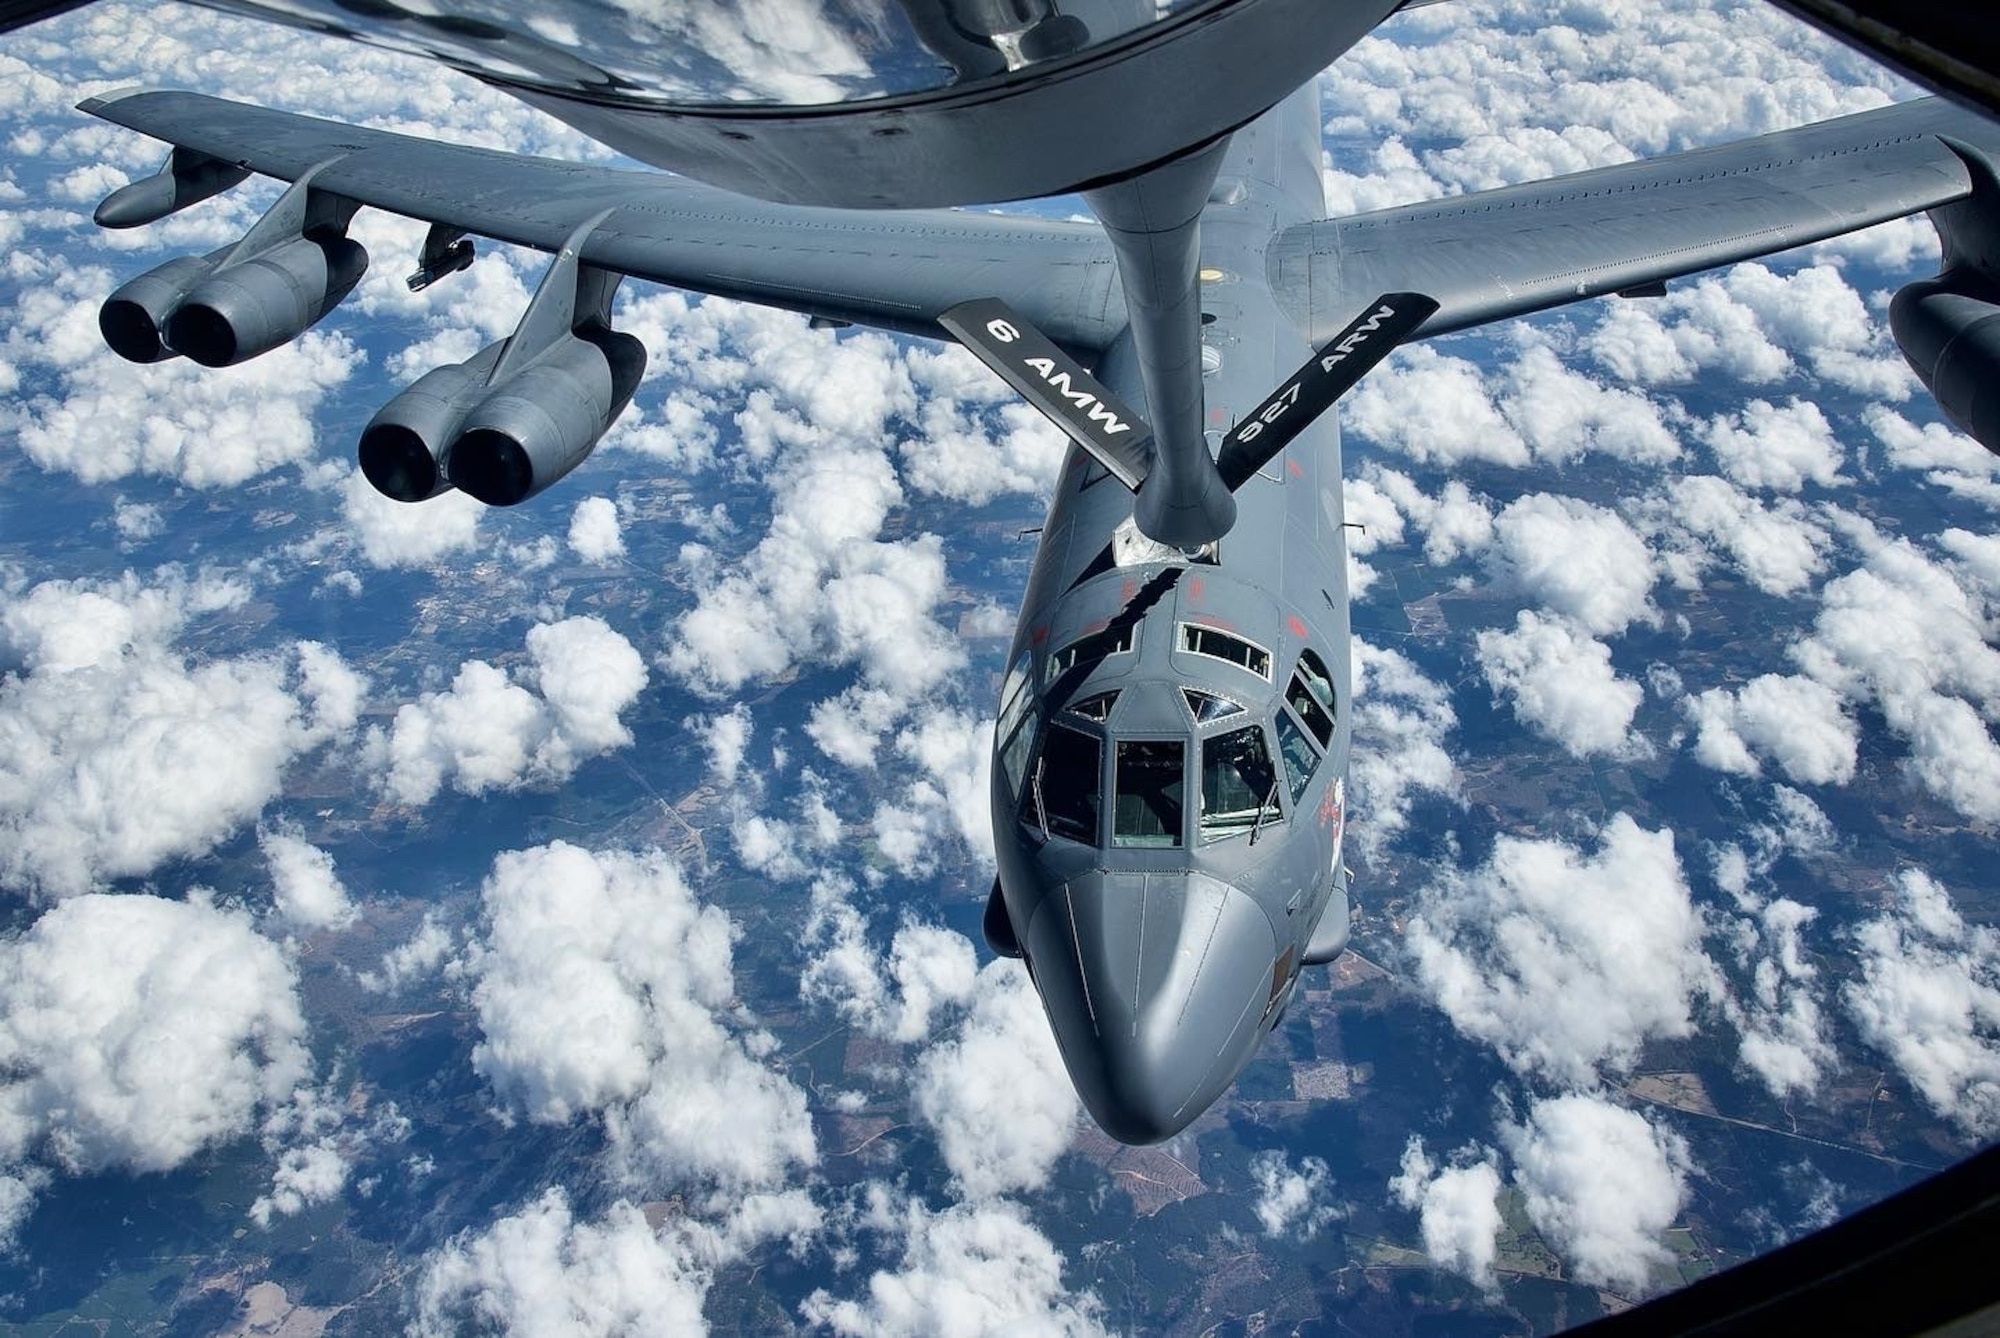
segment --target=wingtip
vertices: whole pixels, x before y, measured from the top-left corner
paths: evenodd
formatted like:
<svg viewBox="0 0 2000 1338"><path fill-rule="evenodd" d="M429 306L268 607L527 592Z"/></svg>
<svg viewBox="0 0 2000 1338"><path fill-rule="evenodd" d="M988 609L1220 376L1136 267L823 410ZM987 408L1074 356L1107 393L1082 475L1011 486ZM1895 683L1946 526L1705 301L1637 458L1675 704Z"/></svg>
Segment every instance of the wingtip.
<svg viewBox="0 0 2000 1338"><path fill-rule="evenodd" d="M89 96L76 104L77 110L92 115L101 115L103 109L114 103L134 95L148 91L141 85L132 85L117 88Z"/></svg>

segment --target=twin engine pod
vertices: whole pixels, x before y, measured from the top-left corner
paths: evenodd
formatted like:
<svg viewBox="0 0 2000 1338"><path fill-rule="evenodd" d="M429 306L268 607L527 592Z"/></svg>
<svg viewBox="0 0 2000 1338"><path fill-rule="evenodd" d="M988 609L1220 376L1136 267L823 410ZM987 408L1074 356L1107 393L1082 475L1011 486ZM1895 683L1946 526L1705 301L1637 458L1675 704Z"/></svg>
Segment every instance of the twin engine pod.
<svg viewBox="0 0 2000 1338"><path fill-rule="evenodd" d="M232 366L296 338L332 310L351 292L368 268L368 254L362 246L343 235L298 236L244 258L232 259L241 242L200 257L178 257L124 284L109 297L98 314L101 334L112 351L135 363L155 363L181 354L207 367Z"/></svg>
<svg viewBox="0 0 2000 1338"><path fill-rule="evenodd" d="M1900 350L1951 420L1989 450L2000 454L2000 288L1975 274L1951 271L1934 280L1917 282L1898 291L1890 306L1890 326Z"/></svg>
<svg viewBox="0 0 2000 1338"><path fill-rule="evenodd" d="M647 365L644 345L635 337L592 323L565 334L516 369L504 367L512 341L491 346L466 362L431 370L377 413L361 434L358 450L360 468L372 486L391 499L417 503L455 487L491 506L512 506L542 491L583 462L631 399Z"/></svg>

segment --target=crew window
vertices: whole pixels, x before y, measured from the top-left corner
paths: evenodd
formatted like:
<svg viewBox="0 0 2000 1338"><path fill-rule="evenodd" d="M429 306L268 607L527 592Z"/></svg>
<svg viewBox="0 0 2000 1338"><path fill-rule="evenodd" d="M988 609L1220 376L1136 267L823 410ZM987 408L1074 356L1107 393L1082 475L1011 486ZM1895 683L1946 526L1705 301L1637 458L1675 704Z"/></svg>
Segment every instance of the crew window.
<svg viewBox="0 0 2000 1338"><path fill-rule="evenodd" d="M1329 746L1333 731L1334 692L1331 679L1316 655L1310 649L1302 651L1285 698L1323 747Z"/></svg>
<svg viewBox="0 0 2000 1338"><path fill-rule="evenodd" d="M1302 730L1285 712L1279 711L1276 720L1278 739L1293 803L1298 804L1319 761L1319 755Z"/></svg>
<svg viewBox="0 0 2000 1338"><path fill-rule="evenodd" d="M1110 628L1078 638L1050 655L1047 670L1047 678L1052 681L1080 663L1096 662L1110 655L1131 652L1134 642L1134 625L1129 624L1121 627Z"/></svg>
<svg viewBox="0 0 2000 1338"><path fill-rule="evenodd" d="M1181 624L1182 649L1190 653L1228 661L1268 680L1271 676L1271 665L1269 652L1235 635L1210 627L1193 624Z"/></svg>
<svg viewBox="0 0 2000 1338"><path fill-rule="evenodd" d="M1250 831L1263 823L1280 820L1276 777L1261 728L1253 725L1205 740L1202 745L1200 831L1205 840Z"/></svg>
<svg viewBox="0 0 2000 1338"><path fill-rule="evenodd" d="M996 737L1001 740L1001 759L1010 795L1018 795L1034 731L1032 721L1032 694L1027 691L1030 657L1024 653L1010 671L1003 686L1001 711L996 727Z"/></svg>
<svg viewBox="0 0 2000 1338"><path fill-rule="evenodd" d="M1241 713L1245 709L1235 702L1203 692L1184 688L1183 693L1191 712L1198 724L1205 724Z"/></svg>
<svg viewBox="0 0 2000 1338"><path fill-rule="evenodd" d="M1046 741L1034 772L1023 813L1048 833L1095 845L1098 839L1101 746L1097 738L1054 724L1046 731Z"/></svg>
<svg viewBox="0 0 2000 1338"><path fill-rule="evenodd" d="M1119 695L1117 691L1096 694L1083 700L1071 703L1067 709L1072 713L1086 719L1097 722L1102 722L1106 720Z"/></svg>
<svg viewBox="0 0 2000 1338"><path fill-rule="evenodd" d="M1181 845L1184 784L1184 744L1180 741L1125 741L1117 743L1113 843L1120 846L1174 847Z"/></svg>

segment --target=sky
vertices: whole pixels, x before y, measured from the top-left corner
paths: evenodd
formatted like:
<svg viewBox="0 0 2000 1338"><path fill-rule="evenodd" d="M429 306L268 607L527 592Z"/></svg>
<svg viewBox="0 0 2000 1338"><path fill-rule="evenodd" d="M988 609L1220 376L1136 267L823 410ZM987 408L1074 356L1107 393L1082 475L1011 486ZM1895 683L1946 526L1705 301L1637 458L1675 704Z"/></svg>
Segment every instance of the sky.
<svg viewBox="0 0 2000 1338"><path fill-rule="evenodd" d="M789 1318L829 1333L1111 1332L1121 1324L1059 1220L1089 1133L1027 979L944 912L991 881L986 761L1000 653L1063 441L963 352L634 284L615 321L648 347L647 382L591 462L520 512L490 512L455 493L414 508L376 498L351 461L354 431L396 387L509 333L543 262L500 246L422 295L400 282L422 226L364 211L353 230L378 259L343 310L296 343L228 372L120 363L97 338L96 305L124 277L239 236L277 192L262 182L133 234L88 225L103 193L158 166L159 146L72 113L80 96L140 81L468 143L609 162L601 146L437 67L180 7L99 5L0 42L0 474L10 490L0 560L0 1244L31 1268L38 1209L84 1187L245 1160L257 1169L246 1229L266 1233L427 1174L408 1125L422 1097L362 1081L348 1014L463 1015L485 1135L503 1145L578 1135L547 1173L444 1225L409 1260L399 1306L414 1332L695 1332L721 1279L790 1259L826 1271ZM2000 1136L2000 942L1991 854L2000 811L2000 462L1943 423L1886 332L1889 294L1936 269L1936 239L1920 219L1676 285L1664 299L1610 302L1400 352L1343 403L1358 637L1353 847L1365 907L1355 940L1434 1035L1466 1050L1449 1107L1371 1163L1293 1135L1259 1151L1232 1194L1238 1229L1306 1251L1366 1206L1394 1218L1468 1294L1499 1295L1504 1208L1529 1222L1572 1278L1630 1297L1656 1286L1668 1232L1723 1169L1709 1133L1632 1089L1699 1043L1719 1050L1757 1115L1831 1128L1857 1083L1902 1095L1896 1144L1944 1163ZM1323 75L1329 208L1363 211L1710 143L1911 97L1912 90L1762 4L1567 3L1547 15L1475 0L1404 16ZM560 807L613 782L706 791L694 853L668 826L595 828ZM1874 1197L1803 1154L1748 1236L1771 1244ZM788 1048L792 1013L891 1055L861 1086L816 1084ZM842 1138L888 1092L935 1175L852 1159ZM368 881L391 848L405 886ZM1548 793L1506 779L1529 756Z"/></svg>

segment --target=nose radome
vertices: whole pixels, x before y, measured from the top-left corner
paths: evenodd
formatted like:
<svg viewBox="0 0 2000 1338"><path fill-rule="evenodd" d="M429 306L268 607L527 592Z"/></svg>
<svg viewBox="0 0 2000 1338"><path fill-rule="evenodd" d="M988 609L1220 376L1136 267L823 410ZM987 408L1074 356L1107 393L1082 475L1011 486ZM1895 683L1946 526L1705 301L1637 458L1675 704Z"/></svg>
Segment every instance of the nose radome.
<svg viewBox="0 0 2000 1338"><path fill-rule="evenodd" d="M1180 1131L1210 1105L1231 1080L1252 1039L1270 975L1275 940L1267 916L1251 898L1219 881L1197 873L1092 873L1073 879L1044 901L1031 926L1029 952L1066 1068L1090 1112L1104 1131L1126 1143L1155 1143Z"/></svg>

